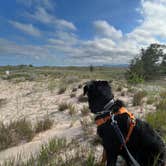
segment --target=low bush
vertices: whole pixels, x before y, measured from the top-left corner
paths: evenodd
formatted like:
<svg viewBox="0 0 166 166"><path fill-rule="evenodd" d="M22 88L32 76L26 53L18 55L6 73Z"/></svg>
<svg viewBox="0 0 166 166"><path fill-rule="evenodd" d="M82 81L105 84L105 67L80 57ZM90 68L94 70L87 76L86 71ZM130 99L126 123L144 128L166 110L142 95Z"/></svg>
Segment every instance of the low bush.
<svg viewBox="0 0 166 166"><path fill-rule="evenodd" d="M133 106L136 106L141 105L142 101L142 100L147 94L147 92L145 91L140 91L136 93L135 92L133 99Z"/></svg>
<svg viewBox="0 0 166 166"><path fill-rule="evenodd" d="M66 86L65 85L61 85L60 87L59 85L58 94L63 94L66 90Z"/></svg>
<svg viewBox="0 0 166 166"><path fill-rule="evenodd" d="M64 110L68 109L69 106L68 103L64 102L61 102L58 106L58 110L60 111L64 111Z"/></svg>

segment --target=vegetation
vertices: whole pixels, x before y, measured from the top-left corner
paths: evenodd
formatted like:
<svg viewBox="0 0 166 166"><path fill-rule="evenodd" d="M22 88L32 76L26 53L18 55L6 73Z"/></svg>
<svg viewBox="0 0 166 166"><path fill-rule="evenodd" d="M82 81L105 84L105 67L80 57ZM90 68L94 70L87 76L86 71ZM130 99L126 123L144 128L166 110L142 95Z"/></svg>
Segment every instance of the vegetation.
<svg viewBox="0 0 166 166"><path fill-rule="evenodd" d="M89 108L87 108L89 107L84 105L82 109L81 108L81 112L83 116L87 116L90 112Z"/></svg>
<svg viewBox="0 0 166 166"><path fill-rule="evenodd" d="M10 124L6 126L2 123L0 125L0 150L16 145L23 141L29 141L33 138L34 134L34 132L32 128L32 124L28 121L26 119L22 119L20 120L11 122Z"/></svg>
<svg viewBox="0 0 166 166"><path fill-rule="evenodd" d="M75 93L71 93L70 96L72 98L76 96L76 94Z"/></svg>
<svg viewBox="0 0 166 166"><path fill-rule="evenodd" d="M78 101L81 102L87 102L88 101L87 97L82 94L78 96Z"/></svg>
<svg viewBox="0 0 166 166"><path fill-rule="evenodd" d="M34 165L47 166L53 165L56 166L67 166L65 165L72 166L79 166L77 165L84 166L101 166L97 161L94 155L95 153L95 148L91 146L88 143L86 146L82 146L77 142L79 141L75 140L68 141L65 139L52 138L47 144L43 145L42 146L40 152L34 157L32 156L28 161L24 161L20 159L11 159L5 162L4 164L5 166L9 166L18 165L18 164L24 166ZM73 148L78 147L75 149Z"/></svg>
<svg viewBox="0 0 166 166"><path fill-rule="evenodd" d="M72 116L76 114L76 110L74 105L70 104L69 103L68 109L69 107L69 114Z"/></svg>
<svg viewBox="0 0 166 166"><path fill-rule="evenodd" d="M53 122L47 117L44 118L44 120L38 121L35 127L33 129L33 127L30 121L29 121L24 118L16 121L11 122L9 125L4 125L1 121L0 126L0 150L2 150L10 147L13 146L17 145L23 142L27 142L32 140L31 139L35 136L35 132L36 133L47 130L48 129L52 126Z"/></svg>
<svg viewBox="0 0 166 166"><path fill-rule="evenodd" d="M64 110L68 109L69 105L69 104L65 102L61 102L58 106L58 110L60 111L64 111Z"/></svg>
<svg viewBox="0 0 166 166"><path fill-rule="evenodd" d="M35 132L37 133L47 130L51 128L53 124L53 120L52 120L47 116L49 115L45 116L43 120L41 120L37 121L35 128Z"/></svg>
<svg viewBox="0 0 166 166"><path fill-rule="evenodd" d="M153 128L157 130L164 139L166 142L166 119L165 121L166 117L166 111L164 110L158 110L154 113L150 113L146 115L146 120Z"/></svg>
<svg viewBox="0 0 166 166"><path fill-rule="evenodd" d="M141 105L142 101L142 100L147 94L147 92L145 91L139 91L135 93L133 99L133 106L136 106Z"/></svg>
<svg viewBox="0 0 166 166"><path fill-rule="evenodd" d="M156 77L166 75L166 55L163 50L166 46L164 45L155 44L151 44L150 46L145 49L141 49L139 56L138 56L132 60L126 75L127 78L130 83L139 83L144 81L145 80L150 80L156 78Z"/></svg>
<svg viewBox="0 0 166 166"><path fill-rule="evenodd" d="M26 81L38 81L41 86L45 80L46 84L45 89L50 91L51 93L55 91L59 94L65 93L65 98L69 97L68 99L73 101L78 99L78 105L84 105L80 110L81 114L77 114L77 107L64 100L58 106L58 111L63 111L67 110L64 115L71 115L69 123L70 127L72 127L74 123L78 124L79 118L82 127L83 135L81 135L81 139L73 140L57 139L55 138L51 140L46 144L42 146L40 152L26 161L20 157L17 162L16 158L5 163L9 166L16 162L16 165L21 165L25 166L32 165L52 165L63 166L68 165L75 166L80 165L95 166L99 165L96 156L95 146L102 141L97 138L94 138L95 133L94 126L94 118L89 113L89 109L84 102L87 102L87 97L82 95L78 95L84 85L83 81L98 79L113 80L112 85L113 83L113 92L118 91L121 96L133 96L133 105L138 106L142 104L144 97L146 97L148 91L143 90L142 85L134 86L127 84L124 76L127 69L128 68L97 67L91 72L89 67L45 67L23 66L8 66L0 68L0 78L5 79L5 71L10 69L11 74L8 80L11 81L20 80L17 82ZM0 150L16 145L27 142L32 140L36 133L44 131L52 127L53 121L46 116L43 120L38 120L35 125L32 126L31 122L24 119L23 122L12 122L8 125L0 124ZM166 128L165 120L166 96L166 92L161 89L161 93L158 89L157 94L149 96L147 96L147 103L157 107L156 113L151 113L146 116L146 119L163 137L166 141L166 136L165 132ZM130 82L133 78L133 82L144 82L143 87L146 83L150 78L145 78L144 75L138 75L138 73L132 72L133 76ZM6 101L8 105L9 100L0 99L0 108L4 108ZM84 140L89 145L82 147L80 141ZM33 79L25 79L27 75L30 76L32 75ZM51 98L51 102L55 103L60 100L55 100ZM163 68L160 71L161 76L164 73ZM79 97L77 98L70 99L70 97ZM115 94L115 98L120 97ZM47 109L44 104L43 105L44 109ZM50 97L54 97L53 93ZM154 85L154 81L153 83L150 85ZM140 91L137 90L139 87ZM70 89L70 91L66 90Z"/></svg>
<svg viewBox="0 0 166 166"><path fill-rule="evenodd" d="M66 90L66 85L60 85L59 87L58 94L63 94Z"/></svg>

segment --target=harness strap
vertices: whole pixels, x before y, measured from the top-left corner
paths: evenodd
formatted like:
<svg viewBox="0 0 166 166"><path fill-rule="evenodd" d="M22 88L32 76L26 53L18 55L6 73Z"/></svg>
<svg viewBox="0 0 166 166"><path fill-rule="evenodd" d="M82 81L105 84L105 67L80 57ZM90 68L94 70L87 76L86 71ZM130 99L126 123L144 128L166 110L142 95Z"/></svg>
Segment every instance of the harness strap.
<svg viewBox="0 0 166 166"><path fill-rule="evenodd" d="M114 113L114 115L118 115L126 113L129 115L130 119L130 126L126 137L125 138L125 142L126 144L129 140L134 128L136 124L135 118L134 115L125 108L123 107L121 107L118 112ZM109 119L113 116L111 115L109 115L103 118L101 118L95 121L97 126L100 126L105 123L109 120L111 120ZM120 149L122 149L123 145L122 145Z"/></svg>
<svg viewBox="0 0 166 166"><path fill-rule="evenodd" d="M95 121L97 126L99 126L107 122L111 117L110 115L108 116L107 116L103 118L101 118Z"/></svg>

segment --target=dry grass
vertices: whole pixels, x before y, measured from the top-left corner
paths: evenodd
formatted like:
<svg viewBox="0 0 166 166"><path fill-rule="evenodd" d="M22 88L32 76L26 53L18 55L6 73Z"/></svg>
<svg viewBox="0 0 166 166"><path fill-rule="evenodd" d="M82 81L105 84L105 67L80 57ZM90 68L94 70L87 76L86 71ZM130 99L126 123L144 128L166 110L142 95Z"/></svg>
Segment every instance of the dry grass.
<svg viewBox="0 0 166 166"><path fill-rule="evenodd" d="M166 111L164 110L158 110L154 113L150 113L146 115L146 121L155 129L162 135L166 142Z"/></svg>
<svg viewBox="0 0 166 166"><path fill-rule="evenodd" d="M45 116L43 120L41 120L37 121L37 122L35 126L35 133L37 133L47 130L51 128L53 124L53 120L52 120L47 116L49 115Z"/></svg>
<svg viewBox="0 0 166 166"><path fill-rule="evenodd" d="M60 85L57 93L59 94L63 94L66 90L67 89L66 85L62 85L64 84Z"/></svg>
<svg viewBox="0 0 166 166"><path fill-rule="evenodd" d="M76 109L74 105L70 104L68 105L69 113L71 116L72 116L76 114Z"/></svg>
<svg viewBox="0 0 166 166"><path fill-rule="evenodd" d="M66 139L62 139L52 138L47 144L43 145L42 146L40 152L34 158L33 156L27 161L23 161L21 158L21 157L18 159L11 159L5 162L4 165L7 166L19 165L24 166L34 165L41 166L79 166L101 166L97 161L95 157L95 147L90 146L89 144L83 145L82 146L77 142L79 141L75 140L67 141Z"/></svg>
<svg viewBox="0 0 166 166"><path fill-rule="evenodd" d="M134 94L133 101L133 106L137 106L142 104L142 100L147 94L147 92L145 91L138 91L138 92Z"/></svg>
<svg viewBox="0 0 166 166"><path fill-rule="evenodd" d="M76 97L76 94L75 93L71 93L70 96L71 98Z"/></svg>
<svg viewBox="0 0 166 166"><path fill-rule="evenodd" d="M90 112L89 107L84 105L81 110L80 110L83 116L87 116Z"/></svg>
<svg viewBox="0 0 166 166"><path fill-rule="evenodd" d="M22 142L27 142L31 140L33 138L34 134L34 133L31 122L30 122L25 119L20 119L22 120L15 121L10 123L10 124L6 126L2 123L0 125L0 150L16 145Z"/></svg>
<svg viewBox="0 0 166 166"><path fill-rule="evenodd" d="M157 109L161 110L166 111L166 98L161 99L160 101L156 106Z"/></svg>
<svg viewBox="0 0 166 166"><path fill-rule="evenodd" d="M87 102L88 100L88 98L82 94L78 96L78 101L81 102Z"/></svg>
<svg viewBox="0 0 166 166"><path fill-rule="evenodd" d="M2 123L0 123L0 150L2 150L8 148L12 146L18 145L18 144L27 142L31 141L35 134L36 133L47 130L48 129L52 126L53 122L47 117L42 121L38 121L35 127L33 129L31 122L25 119L26 118L11 122L9 125L5 125Z"/></svg>
<svg viewBox="0 0 166 166"><path fill-rule="evenodd" d="M2 107L7 104L7 99L5 98L0 98L0 107Z"/></svg>
<svg viewBox="0 0 166 166"><path fill-rule="evenodd" d="M67 109L68 109L69 105L67 102L62 102L58 105L58 109L59 111L63 111Z"/></svg>

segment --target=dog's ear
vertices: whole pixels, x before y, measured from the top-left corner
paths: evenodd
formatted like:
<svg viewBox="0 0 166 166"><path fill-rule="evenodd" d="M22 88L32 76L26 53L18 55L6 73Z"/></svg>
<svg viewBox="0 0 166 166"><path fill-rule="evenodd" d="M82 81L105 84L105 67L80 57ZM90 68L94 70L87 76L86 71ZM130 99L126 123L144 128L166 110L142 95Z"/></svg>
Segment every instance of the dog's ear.
<svg viewBox="0 0 166 166"><path fill-rule="evenodd" d="M88 90L88 86L86 84L83 89L83 95L85 96L87 94Z"/></svg>

